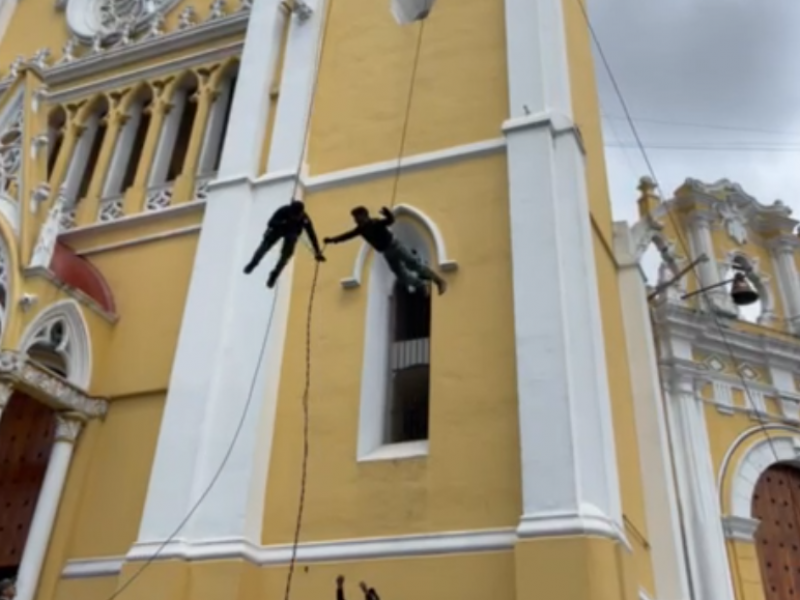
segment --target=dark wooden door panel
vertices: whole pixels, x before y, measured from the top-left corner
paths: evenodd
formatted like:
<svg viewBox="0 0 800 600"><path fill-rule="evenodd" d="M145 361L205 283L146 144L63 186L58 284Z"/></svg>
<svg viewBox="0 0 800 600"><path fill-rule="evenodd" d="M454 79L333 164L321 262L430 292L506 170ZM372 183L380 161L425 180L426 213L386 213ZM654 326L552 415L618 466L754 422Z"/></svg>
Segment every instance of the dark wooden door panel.
<svg viewBox="0 0 800 600"><path fill-rule="evenodd" d="M762 521L755 536L766 600L800 600L800 533L798 529L800 522L800 506L797 502L800 498L800 471L787 465L775 465L763 473L756 486L752 504L752 516Z"/></svg>
<svg viewBox="0 0 800 600"><path fill-rule="evenodd" d="M51 409L21 394L14 394L0 417L0 567L11 567L19 564L45 474L54 439L55 423L54 415Z"/></svg>

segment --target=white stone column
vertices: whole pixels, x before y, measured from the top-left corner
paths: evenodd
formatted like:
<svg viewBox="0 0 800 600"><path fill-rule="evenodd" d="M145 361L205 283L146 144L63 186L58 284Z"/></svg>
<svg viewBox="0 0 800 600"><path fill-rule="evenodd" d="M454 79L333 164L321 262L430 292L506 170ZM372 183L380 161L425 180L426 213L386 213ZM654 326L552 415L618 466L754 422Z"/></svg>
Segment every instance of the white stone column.
<svg viewBox="0 0 800 600"><path fill-rule="evenodd" d="M800 240L794 235L781 235L771 241L770 248L774 262L776 275L783 305L784 314L789 330L793 333L800 333L800 280L795 259L797 250L800 245Z"/></svg>
<svg viewBox="0 0 800 600"><path fill-rule="evenodd" d="M640 257L634 257L628 253L624 256L617 250L617 257L620 264L618 276L634 405L634 413L644 498L645 515L655 580L655 597L673 600L688 600L690 595L676 491L674 481L672 460L667 432L655 346L644 279L639 268ZM616 241L630 247L628 223L615 224Z"/></svg>
<svg viewBox="0 0 800 600"><path fill-rule="evenodd" d="M586 534L623 539L620 496L593 245L586 186L585 160L578 132L573 121L563 12L561 0L505 0L510 112L510 118L504 125L507 147L518 396L522 468L523 513L518 531L520 537Z"/></svg>
<svg viewBox="0 0 800 600"><path fill-rule="evenodd" d="M190 543L211 540L260 544L265 496L294 262L285 267L275 291L265 288L265 280L277 257L277 248L266 257L255 273L247 277L241 272L260 240L271 213L291 199L306 120L295 111L279 107L273 138L268 164L268 174L254 186L246 179L256 176L269 103L269 88L278 52L284 16L275 0L255 2L244 47L240 78L237 84L218 180L211 182L176 354L138 541L128 558L147 556L171 534L209 487L229 449L247 403L254 375L254 395L239 436L221 475L177 538ZM307 22L292 26L285 58L295 72L284 77L310 85L309 69L314 69L306 48L316 45L316 36L322 11L316 9ZM257 361L268 330L263 362ZM308 60L297 60L293 52L300 52ZM299 247L295 260L306 258ZM170 556L169 547L161 556Z"/></svg>
<svg viewBox="0 0 800 600"><path fill-rule="evenodd" d="M708 257L707 261L700 263L697 268L700 278L697 286L705 288L716 284L722 281L717 263L715 250L711 233L711 226L714 220L714 216L706 213L696 212L688 217L688 226L692 249L695 255L687 258L691 261L704 254ZM725 286L709 290L709 292L697 296L702 299L707 297L712 302L714 309L735 315L738 313L729 298Z"/></svg>
<svg viewBox="0 0 800 600"><path fill-rule="evenodd" d="M74 446L83 425L83 420L79 415L67 414L58 414L55 438L42 487L39 496L18 572L17 593L16 600L34 600L43 564L48 548L55 520L72 458Z"/></svg>
<svg viewBox="0 0 800 600"><path fill-rule="evenodd" d="M674 368L670 376L669 391L667 403L669 420L672 437L679 496L683 514L683 524L687 539L687 549L695 600L735 600L728 560L719 501L719 496L705 421L704 405L696 391L694 378ZM691 361L691 345L689 341L672 339L673 359Z"/></svg>

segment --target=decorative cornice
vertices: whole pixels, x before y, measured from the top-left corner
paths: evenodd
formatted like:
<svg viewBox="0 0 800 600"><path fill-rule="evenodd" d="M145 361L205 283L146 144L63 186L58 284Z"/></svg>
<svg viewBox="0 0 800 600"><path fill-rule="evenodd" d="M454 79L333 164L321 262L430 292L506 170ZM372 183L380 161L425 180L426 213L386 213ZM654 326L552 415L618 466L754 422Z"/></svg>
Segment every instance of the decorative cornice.
<svg viewBox="0 0 800 600"><path fill-rule="evenodd" d="M733 326L723 319L705 312L668 303L663 303L655 310L655 320L662 333L691 341L696 348L727 355L733 350L737 360L758 363L766 362L769 366L780 367L795 373L800 360L800 341L782 339L774 335L752 333Z"/></svg>
<svg viewBox="0 0 800 600"><path fill-rule="evenodd" d="M183 29L179 29L159 36L132 42L131 45L112 48L99 53L82 56L55 66L45 67L28 62L24 67L34 70L50 86L55 86L106 72L113 72L131 64L144 62L186 49L243 33L246 29L250 11L244 10ZM7 78L0 85L0 93L4 93L14 82L17 77Z"/></svg>
<svg viewBox="0 0 800 600"><path fill-rule="evenodd" d="M98 418L103 418L107 411L108 405L107 400L91 397L82 390L31 360L23 353L12 350L2 350L0 354L0 381L6 382L19 390L59 411L67 411L77 413L87 419Z"/></svg>

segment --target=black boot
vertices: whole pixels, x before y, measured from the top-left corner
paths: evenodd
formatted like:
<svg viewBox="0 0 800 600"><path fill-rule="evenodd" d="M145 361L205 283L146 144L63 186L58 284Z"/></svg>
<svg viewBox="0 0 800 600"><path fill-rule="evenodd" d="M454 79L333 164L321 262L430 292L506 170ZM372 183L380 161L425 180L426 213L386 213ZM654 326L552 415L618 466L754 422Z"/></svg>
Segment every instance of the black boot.
<svg viewBox="0 0 800 600"><path fill-rule="evenodd" d="M272 271L269 276L268 280L267 281L267 288L271 288L270 289L274 287L277 281L279 274L278 272L274 271Z"/></svg>

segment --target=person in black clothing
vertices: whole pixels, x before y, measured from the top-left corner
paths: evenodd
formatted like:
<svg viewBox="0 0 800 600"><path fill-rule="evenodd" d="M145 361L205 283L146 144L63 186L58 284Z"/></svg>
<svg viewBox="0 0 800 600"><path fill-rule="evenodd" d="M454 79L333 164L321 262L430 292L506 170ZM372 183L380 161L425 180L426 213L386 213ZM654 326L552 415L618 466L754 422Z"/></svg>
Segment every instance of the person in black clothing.
<svg viewBox="0 0 800 600"><path fill-rule="evenodd" d="M359 585L364 595L365 600L381 600L374 588L369 588L365 582L361 582ZM344 584L345 578L341 574L337 578L337 589L336 600L346 600L344 593Z"/></svg>
<svg viewBox="0 0 800 600"><path fill-rule="evenodd" d="M395 221L394 214L384 206L381 210L382 218L375 219L371 218L367 209L361 206L353 209L351 213L357 225L353 230L334 237L324 239L325 244L335 244L350 240L360 235L368 243L378 252L382 254L390 268L400 281L412 291L426 289L426 282L432 282L436 285L440 295L446 291L446 282L437 274L423 263L417 256L402 245L391 232L389 228Z"/></svg>
<svg viewBox="0 0 800 600"><path fill-rule="evenodd" d="M303 203L297 200L293 200L290 204L277 209L270 219L266 230L261 241L249 263L244 267L244 273L250 275L277 241L283 238L283 243L279 259L269 276L267 283L267 288L273 288L281 272L293 255L297 241L304 230L307 234L315 252L316 261L324 261L325 259L319 246L317 237L312 223L305 211Z"/></svg>

